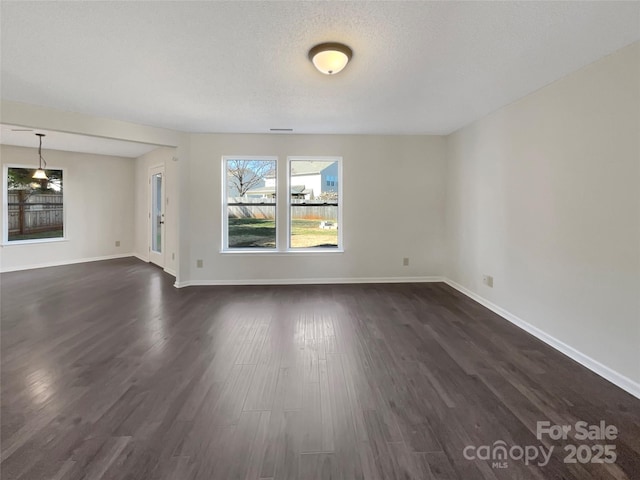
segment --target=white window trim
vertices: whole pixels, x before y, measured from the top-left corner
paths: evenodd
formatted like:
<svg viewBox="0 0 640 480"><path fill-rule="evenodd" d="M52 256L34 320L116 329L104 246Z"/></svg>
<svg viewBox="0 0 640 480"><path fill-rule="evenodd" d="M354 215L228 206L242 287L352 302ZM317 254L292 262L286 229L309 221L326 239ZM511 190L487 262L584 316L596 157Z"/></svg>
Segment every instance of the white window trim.
<svg viewBox="0 0 640 480"><path fill-rule="evenodd" d="M37 244L61 242L69 241L67 234L68 230L67 223L67 207L68 187L67 170L65 167L47 166L46 170L59 170L63 172L63 237L23 240L17 240L9 241L8 236L8 168L13 168L34 169L34 165L16 164L5 164L3 167L3 222L2 226L3 230L2 243L3 247L7 246Z"/></svg>
<svg viewBox="0 0 640 480"><path fill-rule="evenodd" d="M343 185L342 156L287 156L287 179L286 186L287 208L287 214L286 218L287 224L287 248L284 252L291 253L302 253L306 254L313 253L319 253L323 254L332 253L344 253L343 240ZM291 189L291 161L336 161L338 165L338 247L321 247L299 248L291 247L291 197L290 193Z"/></svg>
<svg viewBox="0 0 640 480"><path fill-rule="evenodd" d="M240 155L223 155L221 165L222 169L221 173L222 183L222 229L220 253L229 254L257 254L261 255L268 254L281 253L279 248L278 221L278 186L279 156L262 156ZM276 193L275 204L276 247L274 248L252 248L248 247L242 248L238 248L228 247L228 218L227 173L226 169L228 160L236 160L238 159L256 161L274 161L276 168L276 185L275 189Z"/></svg>

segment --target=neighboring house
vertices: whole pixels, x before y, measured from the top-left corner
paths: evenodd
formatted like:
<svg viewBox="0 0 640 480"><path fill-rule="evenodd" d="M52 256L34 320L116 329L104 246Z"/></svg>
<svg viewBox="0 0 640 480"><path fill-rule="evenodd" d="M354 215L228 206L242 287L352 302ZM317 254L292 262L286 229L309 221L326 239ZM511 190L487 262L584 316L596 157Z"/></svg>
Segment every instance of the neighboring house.
<svg viewBox="0 0 640 480"><path fill-rule="evenodd" d="M291 193L292 197L311 200L326 192L338 192L338 166L337 162L309 161L292 161L291 166ZM274 174L270 174L264 178L264 185L253 189L248 192L247 196L257 198L273 198L275 195L275 189L276 179Z"/></svg>
<svg viewBox="0 0 640 480"><path fill-rule="evenodd" d="M265 178L264 186L257 187L252 189L247 192L246 196L250 198L275 198L275 188L268 186L267 187L268 183Z"/></svg>

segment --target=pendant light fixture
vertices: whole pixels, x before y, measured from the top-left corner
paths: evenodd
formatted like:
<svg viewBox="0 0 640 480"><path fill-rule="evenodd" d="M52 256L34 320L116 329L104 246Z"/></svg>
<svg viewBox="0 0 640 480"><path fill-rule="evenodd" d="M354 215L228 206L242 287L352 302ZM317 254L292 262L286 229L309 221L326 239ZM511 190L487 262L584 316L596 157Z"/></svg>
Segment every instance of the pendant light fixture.
<svg viewBox="0 0 640 480"><path fill-rule="evenodd" d="M349 47L343 44L334 42L329 42L316 45L308 53L309 58L316 68L322 73L328 75L333 75L343 70L352 57L353 52Z"/></svg>
<svg viewBox="0 0 640 480"><path fill-rule="evenodd" d="M39 137L39 147L38 151L39 157L39 168L35 172L32 177L32 178L40 180L49 180L43 167L43 163L46 168L46 162L42 155L42 138L46 134L39 133L34 134Z"/></svg>

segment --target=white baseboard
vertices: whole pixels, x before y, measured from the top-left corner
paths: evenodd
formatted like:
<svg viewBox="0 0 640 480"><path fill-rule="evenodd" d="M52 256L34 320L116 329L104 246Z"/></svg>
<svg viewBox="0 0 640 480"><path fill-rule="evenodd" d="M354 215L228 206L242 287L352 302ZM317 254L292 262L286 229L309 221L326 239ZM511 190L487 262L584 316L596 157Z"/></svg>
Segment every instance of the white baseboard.
<svg viewBox="0 0 640 480"><path fill-rule="evenodd" d="M423 276L419 277L369 277L347 278L315 278L293 279L266 279L220 280L194 280L174 283L175 288L181 288L191 286L213 286L254 285L289 285L312 284L348 284L371 283L414 283L441 282L445 279L439 276Z"/></svg>
<svg viewBox="0 0 640 480"><path fill-rule="evenodd" d="M142 261L148 263L149 261L149 260L148 256L145 256L141 254L137 253L133 253L132 255Z"/></svg>
<svg viewBox="0 0 640 480"><path fill-rule="evenodd" d="M165 268L162 270L166 273L167 273L172 276L177 277L177 275L175 271L167 268Z"/></svg>
<svg viewBox="0 0 640 480"><path fill-rule="evenodd" d="M600 376L634 396L640 399L640 384L586 355L567 344L550 335L513 314L457 283L447 278L443 278L445 283L497 314L504 318L513 324L526 331L547 344Z"/></svg>
<svg viewBox="0 0 640 480"><path fill-rule="evenodd" d="M44 268L67 265L99 261L115 259L136 256L134 253L127 253L125 254L119 254L95 257L82 258L70 260L50 262L40 264L28 265L13 267L3 268L0 273L6 273L10 272L28 270L33 269Z"/></svg>

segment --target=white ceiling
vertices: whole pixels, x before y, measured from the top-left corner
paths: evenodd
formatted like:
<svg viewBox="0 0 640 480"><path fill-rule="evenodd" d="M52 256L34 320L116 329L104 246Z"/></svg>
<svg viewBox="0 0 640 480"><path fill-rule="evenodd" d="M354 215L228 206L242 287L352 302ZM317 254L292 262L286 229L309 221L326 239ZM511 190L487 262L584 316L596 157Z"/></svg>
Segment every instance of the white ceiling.
<svg viewBox="0 0 640 480"><path fill-rule="evenodd" d="M42 133L46 135L43 139L43 150L56 150L136 158L159 147L154 145L118 140L38 129L29 129L25 127L1 124L0 129L0 144L34 148L38 148L39 140L35 133Z"/></svg>
<svg viewBox="0 0 640 480"><path fill-rule="evenodd" d="M191 132L268 132L271 127L293 128L296 133L418 133L447 134L585 65L640 39L640 2L268 2L1 2L1 67L2 95L4 99ZM341 74L329 77L317 72L307 58L309 47L324 41L342 41L354 50L353 60Z"/></svg>

